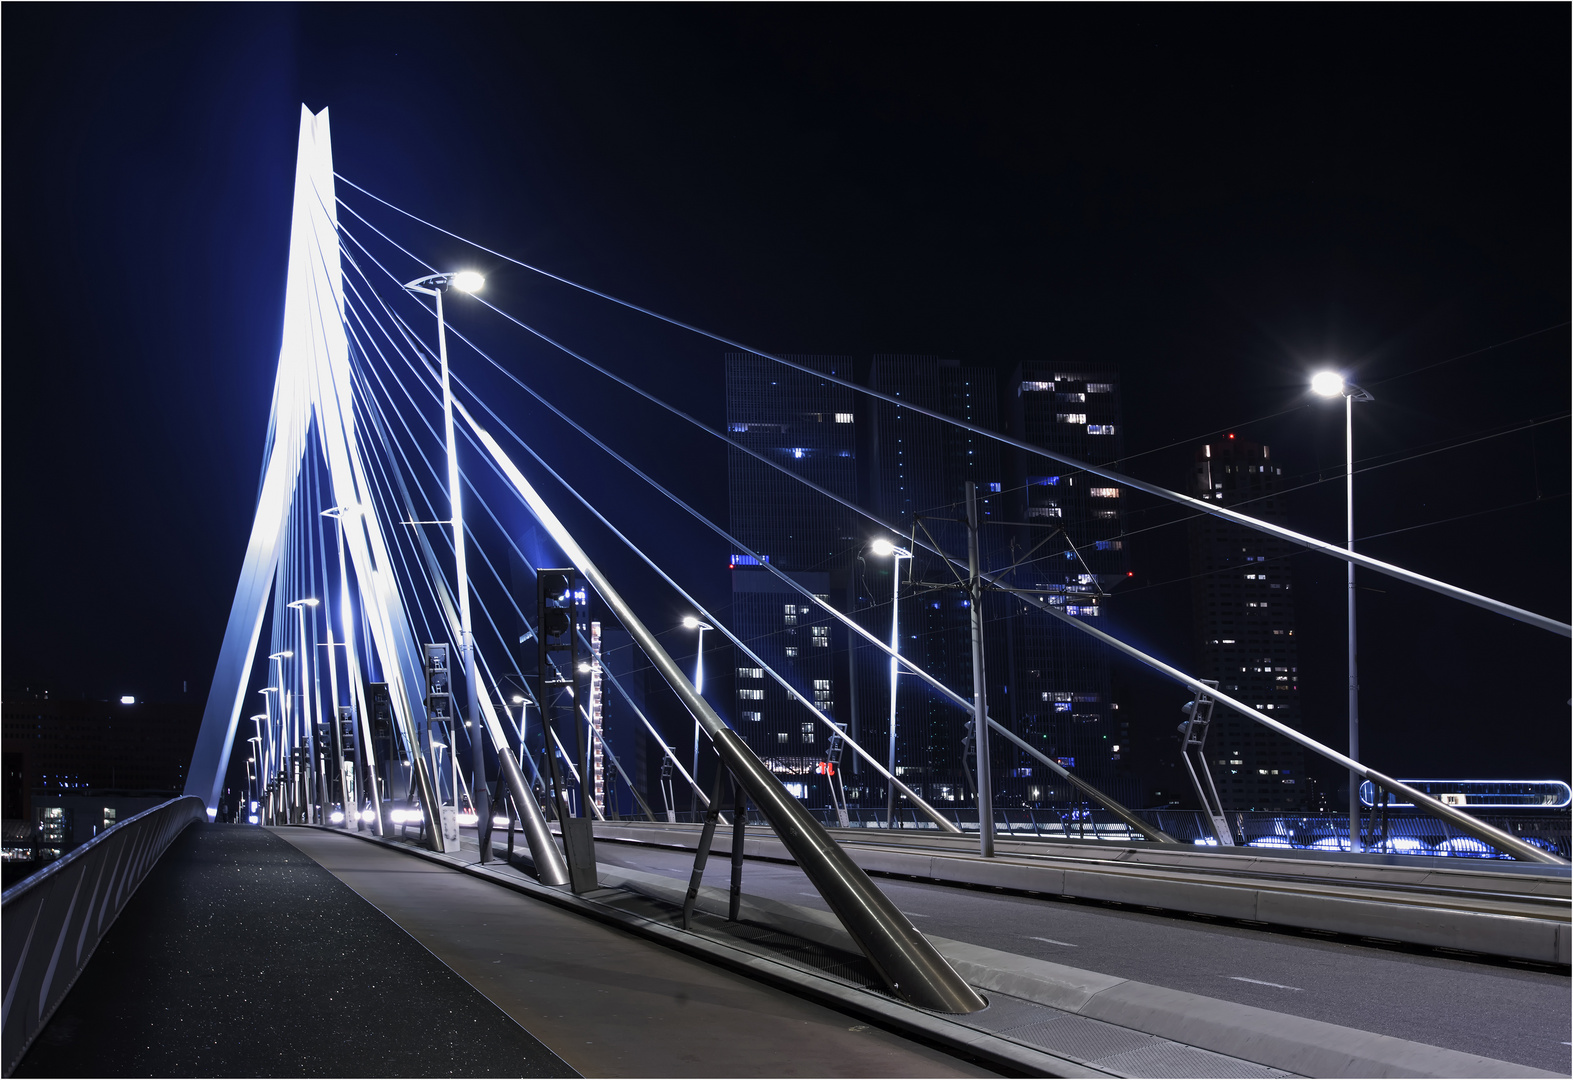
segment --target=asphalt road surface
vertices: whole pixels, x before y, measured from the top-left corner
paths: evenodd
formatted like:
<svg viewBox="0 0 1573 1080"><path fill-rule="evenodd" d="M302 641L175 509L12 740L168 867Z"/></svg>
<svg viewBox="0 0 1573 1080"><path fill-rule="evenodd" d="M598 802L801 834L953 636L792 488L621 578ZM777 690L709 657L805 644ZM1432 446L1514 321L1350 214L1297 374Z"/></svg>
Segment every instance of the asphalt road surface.
<svg viewBox="0 0 1573 1080"><path fill-rule="evenodd" d="M1198 917L1174 917L1133 909L878 877L875 882L926 933L1116 976L1568 1074L1573 1015L1568 974L1531 967L1360 945L1325 937L1260 930ZM827 911L807 878L794 866L752 859L745 862L743 892ZM597 860L669 876L685 885L693 865L693 853L600 841ZM730 859L721 853L710 858L703 883L724 890L729 887Z"/></svg>

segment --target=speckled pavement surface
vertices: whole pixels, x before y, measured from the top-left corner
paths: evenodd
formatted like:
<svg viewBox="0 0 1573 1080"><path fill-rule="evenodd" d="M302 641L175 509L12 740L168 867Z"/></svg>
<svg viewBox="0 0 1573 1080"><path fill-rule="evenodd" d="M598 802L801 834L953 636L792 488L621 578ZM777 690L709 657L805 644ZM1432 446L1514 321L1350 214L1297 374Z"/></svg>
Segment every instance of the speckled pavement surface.
<svg viewBox="0 0 1573 1080"><path fill-rule="evenodd" d="M104 940L67 998L19 1064L14 1076L395 1076L560 1077L577 1075L560 1058L337 878L286 842L257 827L197 824L187 829L155 867Z"/></svg>

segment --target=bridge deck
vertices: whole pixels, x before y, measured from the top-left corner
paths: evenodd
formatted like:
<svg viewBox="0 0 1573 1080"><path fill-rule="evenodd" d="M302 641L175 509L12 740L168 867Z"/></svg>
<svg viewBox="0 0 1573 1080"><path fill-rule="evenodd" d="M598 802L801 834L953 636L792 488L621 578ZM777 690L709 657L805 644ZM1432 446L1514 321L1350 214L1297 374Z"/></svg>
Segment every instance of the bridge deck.
<svg viewBox="0 0 1573 1080"><path fill-rule="evenodd" d="M178 839L144 883L14 1075L207 1075L728 1076L978 1076L994 1074L945 1053L617 930L406 854L326 831L194 824Z"/></svg>

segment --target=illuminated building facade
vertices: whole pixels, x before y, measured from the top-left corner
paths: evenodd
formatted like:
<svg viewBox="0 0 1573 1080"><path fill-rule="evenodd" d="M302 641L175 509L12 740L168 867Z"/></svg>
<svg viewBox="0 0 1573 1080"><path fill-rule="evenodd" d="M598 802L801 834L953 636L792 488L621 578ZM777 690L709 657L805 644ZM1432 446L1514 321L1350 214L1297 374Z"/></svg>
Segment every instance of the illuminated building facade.
<svg viewBox="0 0 1573 1080"><path fill-rule="evenodd" d="M889 538L919 556L901 566L900 639L902 652L957 692L971 697L970 608L951 566L922 550L926 538L965 562L965 483L977 484L984 566L997 569L1019 563L1012 584L1037 591L1078 618L1097 619L1108 593L1125 574L1119 491L964 429L751 356L728 357L727 419L732 438L896 525L903 535ZM997 591L984 598L990 714L1123 801L1141 801L1125 769L1125 728L1110 697L1110 662L1090 640ZM1042 370L1030 364L1003 379L996 369L925 356L878 355L856 370L849 357L794 357L797 361L988 429L1024 432L1027 439L1087 460L1111 461L1121 447L1117 381L1111 373ZM890 640L894 560L866 550L880 529L754 458L734 450L728 466L732 532L773 565L848 613L880 641ZM889 664L883 651L850 633L739 551L733 558L733 627L776 669L883 761L888 741ZM826 801L816 773L827 733L784 691L739 653L736 686L737 729L784 780L815 805ZM967 804L973 799L962 760L965 713L910 675L899 686L897 767L902 780L936 805ZM996 792L1003 805L1065 805L1073 794L1041 765L996 737L992 755ZM885 786L849 753L843 757L852 803L883 806Z"/></svg>
<svg viewBox="0 0 1573 1080"><path fill-rule="evenodd" d="M1222 690L1278 721L1299 728L1300 718L1292 567L1289 558L1297 549L1286 541L1208 516L1189 521L1193 608L1200 677L1218 679ZM1310 795L1303 748L1221 707L1215 711L1207 743L1207 758L1225 811L1309 809ZM1271 459L1270 448L1230 436L1199 448L1190 477L1188 493L1277 524L1286 524L1287 508L1280 494L1282 471Z"/></svg>

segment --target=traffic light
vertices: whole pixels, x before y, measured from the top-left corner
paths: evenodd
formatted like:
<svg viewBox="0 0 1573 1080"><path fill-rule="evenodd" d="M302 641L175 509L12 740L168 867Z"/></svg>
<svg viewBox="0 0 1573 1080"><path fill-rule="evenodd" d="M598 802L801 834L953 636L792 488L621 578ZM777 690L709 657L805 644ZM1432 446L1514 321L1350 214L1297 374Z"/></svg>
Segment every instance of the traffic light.
<svg viewBox="0 0 1573 1080"><path fill-rule="evenodd" d="M454 714L449 661L449 647L445 644L427 644L423 646L424 664L428 692L425 702L429 720L441 722L450 722Z"/></svg>

